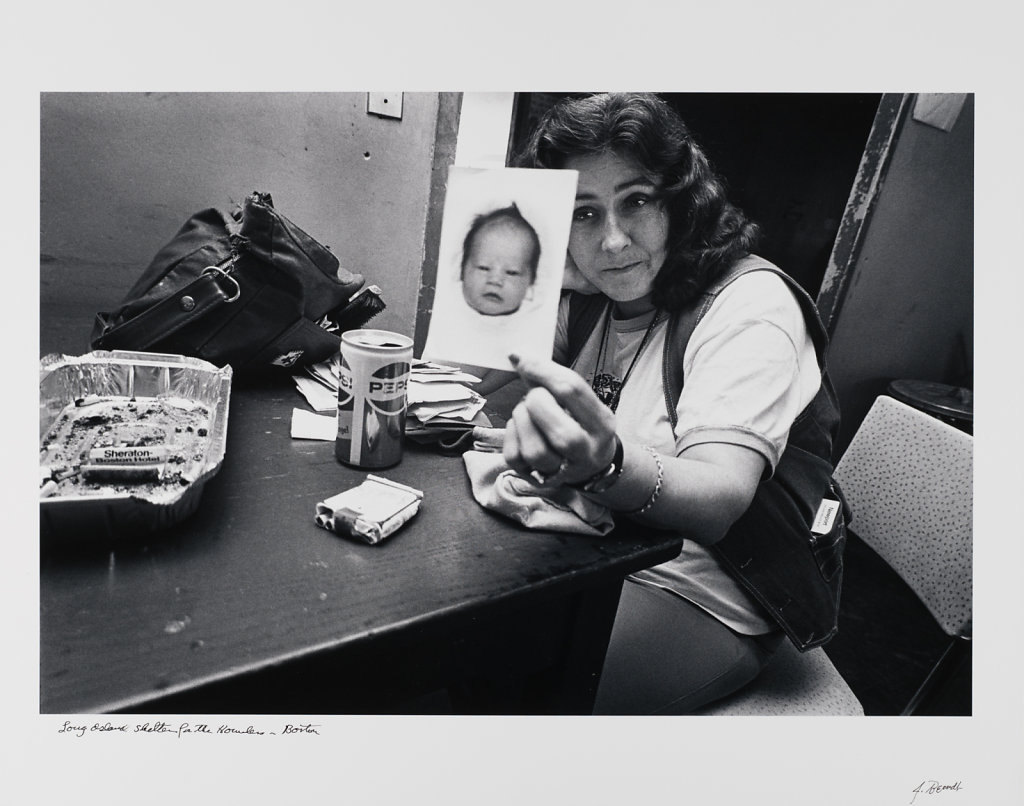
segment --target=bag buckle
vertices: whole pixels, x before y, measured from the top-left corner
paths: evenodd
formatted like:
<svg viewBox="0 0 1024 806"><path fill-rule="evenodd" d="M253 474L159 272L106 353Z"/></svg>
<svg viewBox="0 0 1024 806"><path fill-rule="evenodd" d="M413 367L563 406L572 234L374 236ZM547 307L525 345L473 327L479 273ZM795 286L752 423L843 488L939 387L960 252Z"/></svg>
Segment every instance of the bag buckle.
<svg viewBox="0 0 1024 806"><path fill-rule="evenodd" d="M223 279L231 283L234 287L234 291L224 300L229 303L236 301L241 295L240 287L237 281L226 271L216 266L211 265L205 268L202 273L203 275L212 274L220 275Z"/></svg>

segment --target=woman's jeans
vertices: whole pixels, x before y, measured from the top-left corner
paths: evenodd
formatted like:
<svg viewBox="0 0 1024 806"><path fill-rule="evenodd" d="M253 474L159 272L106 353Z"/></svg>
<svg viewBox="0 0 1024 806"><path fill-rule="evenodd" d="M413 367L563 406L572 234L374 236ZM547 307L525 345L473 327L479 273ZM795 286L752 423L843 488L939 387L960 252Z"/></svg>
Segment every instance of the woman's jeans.
<svg viewBox="0 0 1024 806"><path fill-rule="evenodd" d="M695 605L667 590L627 579L624 584L597 695L594 713L638 715L661 714L684 714L738 690L758 675L785 636L781 631L759 636L746 636L733 631Z"/></svg>

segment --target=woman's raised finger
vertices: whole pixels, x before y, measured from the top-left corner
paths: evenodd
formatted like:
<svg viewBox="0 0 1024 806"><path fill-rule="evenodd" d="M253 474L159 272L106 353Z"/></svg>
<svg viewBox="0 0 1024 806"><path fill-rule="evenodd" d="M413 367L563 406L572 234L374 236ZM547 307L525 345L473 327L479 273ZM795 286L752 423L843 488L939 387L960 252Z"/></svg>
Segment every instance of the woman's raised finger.
<svg viewBox="0 0 1024 806"><path fill-rule="evenodd" d="M509 356L511 361L527 385L533 387L540 387L547 390L558 405L570 414L575 421L587 432L594 433L608 427L611 413L582 378L576 372L553 361Z"/></svg>

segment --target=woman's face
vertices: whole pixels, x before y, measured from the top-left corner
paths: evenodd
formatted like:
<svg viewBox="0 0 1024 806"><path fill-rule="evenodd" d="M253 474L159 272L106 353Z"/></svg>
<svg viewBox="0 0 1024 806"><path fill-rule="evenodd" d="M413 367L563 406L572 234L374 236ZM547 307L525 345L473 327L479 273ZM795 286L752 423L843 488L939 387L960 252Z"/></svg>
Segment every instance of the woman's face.
<svg viewBox="0 0 1024 806"><path fill-rule="evenodd" d="M569 243L569 256L586 279L616 303L617 312L625 316L632 316L654 309L650 300L654 279L666 259L669 226L668 213L657 197L658 183L634 161L611 152L570 158L564 167L578 171L579 177Z"/></svg>

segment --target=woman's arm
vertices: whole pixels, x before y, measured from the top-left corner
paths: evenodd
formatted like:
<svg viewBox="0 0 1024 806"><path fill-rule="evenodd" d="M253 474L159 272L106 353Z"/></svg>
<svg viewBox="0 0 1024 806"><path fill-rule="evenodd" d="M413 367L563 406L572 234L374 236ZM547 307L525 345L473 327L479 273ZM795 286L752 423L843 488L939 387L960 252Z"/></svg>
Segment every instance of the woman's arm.
<svg viewBox="0 0 1024 806"><path fill-rule="evenodd" d="M678 457L659 455L657 459L641 445L624 444L623 471L612 486L596 497L615 511L628 513L647 507L640 517L644 522L678 530L693 540L707 545L718 540L748 507L764 471L766 460L753 449L722 443L695 444ZM550 361L520 360L517 366L520 375L531 388L515 410L506 428L504 455L510 467L525 475L535 470L548 477L557 472L557 480L570 484L585 482L608 466L616 451L615 415L601 402L578 373ZM656 499L650 505L660 474L661 482Z"/></svg>
<svg viewBox="0 0 1024 806"><path fill-rule="evenodd" d="M678 530L698 543L709 545L723 537L729 528L748 508L765 469L766 461L762 455L747 447L725 443L706 443L689 447L678 457L658 455L663 468L661 490L649 509L637 518L643 522ZM651 499L657 480L657 462L645 448L631 445L626 447L623 475L618 482L601 495L600 500L612 509L644 507ZM646 492L647 497L638 504L634 503ZM644 472L643 463L654 467Z"/></svg>

